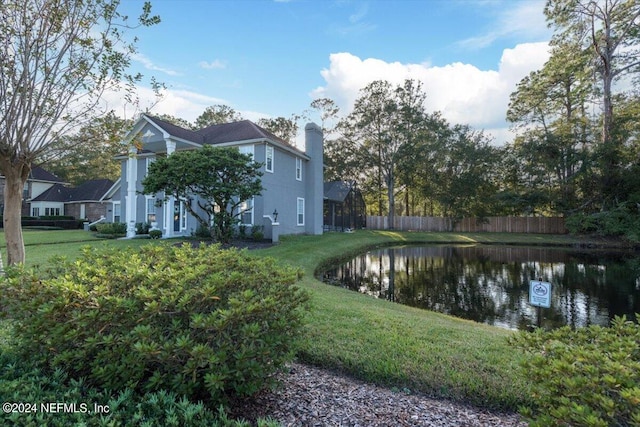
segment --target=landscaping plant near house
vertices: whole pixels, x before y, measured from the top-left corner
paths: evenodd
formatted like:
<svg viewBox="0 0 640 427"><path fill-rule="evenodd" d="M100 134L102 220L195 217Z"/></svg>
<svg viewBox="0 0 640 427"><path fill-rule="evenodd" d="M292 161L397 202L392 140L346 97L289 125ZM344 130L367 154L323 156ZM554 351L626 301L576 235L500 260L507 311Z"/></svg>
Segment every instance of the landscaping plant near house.
<svg viewBox="0 0 640 427"><path fill-rule="evenodd" d="M291 359L293 338L300 331L307 295L294 284L300 277L300 270L277 265L272 258L254 259L244 251L222 250L217 245L194 247L189 246L148 245L138 249L85 249L76 262L59 262L44 280L33 271L11 270L0 286L7 314L13 319L15 334L19 338L17 351L29 362L38 362L51 369L62 369L73 379L86 378L87 385L115 392L130 389L142 394L163 390L186 396L194 402L204 400L215 406L235 397L250 395L271 384L273 374Z"/></svg>
<svg viewBox="0 0 640 427"><path fill-rule="evenodd" d="M99 237L112 238L122 237L126 235L126 224L122 223L101 223L96 225L96 229Z"/></svg>
<svg viewBox="0 0 640 427"><path fill-rule="evenodd" d="M640 324L629 322L624 317L614 319L610 327L592 326L575 330L565 327L551 331L536 330L532 333L522 332L509 340L512 344L526 351L529 357L523 361L524 373L534 386L532 401L537 407L522 409L523 414L531 420L531 426L583 426L587 427L606 426L640 426Z"/></svg>

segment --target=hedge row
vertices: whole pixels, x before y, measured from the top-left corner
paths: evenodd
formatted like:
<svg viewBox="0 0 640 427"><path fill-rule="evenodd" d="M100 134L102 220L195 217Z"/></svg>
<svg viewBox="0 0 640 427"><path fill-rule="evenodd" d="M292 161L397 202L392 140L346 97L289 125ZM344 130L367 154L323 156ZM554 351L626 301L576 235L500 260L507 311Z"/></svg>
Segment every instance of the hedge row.
<svg viewBox="0 0 640 427"><path fill-rule="evenodd" d="M24 216L21 217L21 223L22 227L53 227L65 229L79 229L83 228L85 220L76 220L75 217L66 215L61 215L59 216L38 216L40 217ZM4 223L2 214L0 217L0 229L3 228Z"/></svg>
<svg viewBox="0 0 640 427"><path fill-rule="evenodd" d="M83 228L84 221L74 220L43 220L39 219L33 220L28 220L22 219L21 223L22 227L54 227L66 229L79 229ZM3 228L3 221L0 220L0 228Z"/></svg>

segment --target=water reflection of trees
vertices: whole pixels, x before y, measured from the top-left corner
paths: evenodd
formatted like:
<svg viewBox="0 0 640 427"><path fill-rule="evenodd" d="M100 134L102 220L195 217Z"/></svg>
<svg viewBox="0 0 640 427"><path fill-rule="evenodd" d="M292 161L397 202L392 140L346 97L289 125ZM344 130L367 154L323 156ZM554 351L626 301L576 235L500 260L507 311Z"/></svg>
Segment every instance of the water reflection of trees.
<svg viewBox="0 0 640 427"><path fill-rule="evenodd" d="M582 252L544 248L470 246L431 246L391 248L369 252L327 272L324 278L347 288L378 297L421 308L437 311L472 320L504 327L524 329L536 324L550 328L567 324L574 327L592 324L606 324L615 315L625 314L632 319L640 309L640 263L635 259L604 252ZM540 278L552 283L552 308L543 310L541 319L537 310L528 304L529 282Z"/></svg>

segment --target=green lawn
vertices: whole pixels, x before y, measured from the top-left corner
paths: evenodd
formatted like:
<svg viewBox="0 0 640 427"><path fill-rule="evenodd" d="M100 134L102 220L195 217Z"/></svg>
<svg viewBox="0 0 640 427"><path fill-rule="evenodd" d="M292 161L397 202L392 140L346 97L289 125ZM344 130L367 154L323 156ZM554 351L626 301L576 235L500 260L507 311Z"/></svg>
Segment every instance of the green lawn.
<svg viewBox="0 0 640 427"><path fill-rule="evenodd" d="M406 389L490 408L513 410L529 401L528 385L518 372L520 355L506 344L506 338L514 332L380 300L319 282L314 276L318 268L339 259L346 259L366 249L391 244L426 243L466 243L552 245L564 246L576 244L578 240L568 236L555 236L481 233L473 234L443 233L405 233L385 231L362 231L351 234L331 233L320 236L299 236L282 239L281 244L255 254L272 256L290 264L301 266L306 273L302 283L312 293L312 309L309 315L305 334L300 343L298 356L301 360L340 371L364 380L399 389Z"/></svg>
<svg viewBox="0 0 640 427"><path fill-rule="evenodd" d="M147 239L103 239L95 237L95 233L82 230L23 230L23 234L26 254L26 266L39 266L46 265L53 256L62 255L71 258L76 257L80 252L80 248L87 245L96 246L138 247L143 244L147 244L151 241ZM4 232L0 232L0 251L3 258L3 265L6 265L6 246Z"/></svg>
<svg viewBox="0 0 640 427"><path fill-rule="evenodd" d="M407 392L420 392L495 409L515 410L518 405L529 402L528 386L517 370L520 356L505 340L513 332L376 299L319 282L313 275L319 267L337 259L345 258L369 248L391 244L416 243L493 243L540 245L572 245L579 241L569 236L554 236L511 234L406 233L385 231L360 231L355 233L329 233L322 236L302 236L282 237L281 243L271 248L251 252L257 256L271 256L285 263L301 267L306 273L300 284L311 293L311 308L304 334L298 344L298 358L304 361L343 372L356 377ZM147 244L149 240L95 240L90 233L76 231L44 232L28 231L25 236L28 265L45 264L51 256L63 254L72 259L83 245L127 246Z"/></svg>

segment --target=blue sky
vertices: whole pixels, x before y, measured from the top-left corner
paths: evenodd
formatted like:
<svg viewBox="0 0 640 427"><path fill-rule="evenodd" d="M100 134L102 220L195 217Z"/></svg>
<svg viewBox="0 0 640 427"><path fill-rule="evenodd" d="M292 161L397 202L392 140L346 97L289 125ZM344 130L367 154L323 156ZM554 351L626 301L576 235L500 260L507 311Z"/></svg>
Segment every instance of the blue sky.
<svg viewBox="0 0 640 427"><path fill-rule="evenodd" d="M407 77L421 80L427 94L427 110L441 112L450 122L469 124L494 136L498 145L510 139L504 119L509 95L519 80L533 70L540 68L548 56L548 44L551 34L544 21L543 0L359 0L152 0L153 11L162 17L159 25L137 31L139 52L132 64L146 76L153 75L168 88L162 101L153 106L151 113L167 113L192 121L209 105L226 103L250 119L301 114L316 97L334 98L344 114L350 111L360 89L374 79L386 79L397 85ZM133 16L141 7L143 0L123 0L122 11ZM148 97L148 90L141 86L141 96Z"/></svg>

